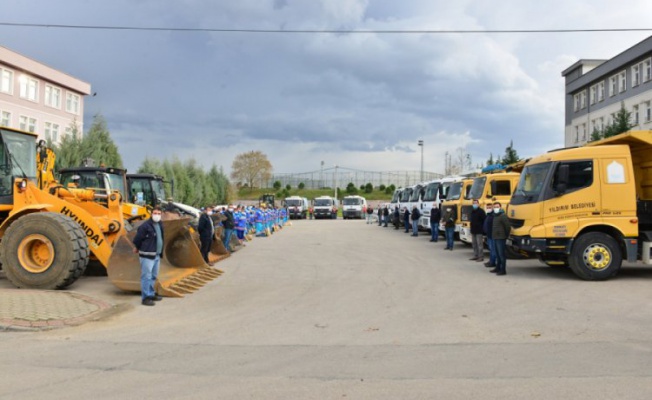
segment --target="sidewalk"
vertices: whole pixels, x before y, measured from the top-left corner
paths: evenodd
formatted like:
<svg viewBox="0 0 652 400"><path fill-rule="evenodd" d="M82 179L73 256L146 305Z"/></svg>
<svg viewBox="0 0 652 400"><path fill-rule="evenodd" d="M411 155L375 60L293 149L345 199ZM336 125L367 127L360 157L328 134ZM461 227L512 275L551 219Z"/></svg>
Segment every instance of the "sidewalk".
<svg viewBox="0 0 652 400"><path fill-rule="evenodd" d="M19 331L31 331L44 330L78 325L103 318L118 311L119 307L112 303L75 292L59 290L55 291L20 289L0 289L0 331L14 330Z"/></svg>

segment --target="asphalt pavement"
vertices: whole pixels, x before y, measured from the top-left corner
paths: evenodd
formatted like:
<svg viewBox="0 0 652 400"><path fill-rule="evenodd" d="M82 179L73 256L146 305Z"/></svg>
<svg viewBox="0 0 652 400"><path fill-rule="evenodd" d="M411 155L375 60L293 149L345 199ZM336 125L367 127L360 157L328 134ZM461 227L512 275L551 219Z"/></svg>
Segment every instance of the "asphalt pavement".
<svg viewBox="0 0 652 400"><path fill-rule="evenodd" d="M533 260L509 260L506 276L495 276L479 263L470 260L471 249L457 242L454 251L444 251L444 242L430 243L427 233L418 237L354 220L301 220L268 238L259 238L217 266L226 273L197 292L181 299L165 299L153 307L140 307L138 294L120 292L103 277L83 277L70 290L117 307L122 311L79 325L35 332L0 332L0 399L112 399L116 398L161 399L385 399L524 399L649 399L652 395L652 269L628 266L616 278L605 282L583 282L568 269L547 267ZM0 293L10 289L9 282L0 278Z"/></svg>

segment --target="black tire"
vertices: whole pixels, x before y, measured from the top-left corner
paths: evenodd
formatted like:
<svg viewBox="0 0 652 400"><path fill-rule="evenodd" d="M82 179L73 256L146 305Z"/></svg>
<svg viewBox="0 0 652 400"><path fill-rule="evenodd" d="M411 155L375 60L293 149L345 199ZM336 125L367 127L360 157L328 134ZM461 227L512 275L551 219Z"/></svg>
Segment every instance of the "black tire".
<svg viewBox="0 0 652 400"><path fill-rule="evenodd" d="M610 278L617 274L622 264L622 254L617 242L612 236L599 232L589 232L577 238L573 246L569 260L569 266L576 275L582 279L587 280L605 280Z"/></svg>
<svg viewBox="0 0 652 400"><path fill-rule="evenodd" d="M528 258L528 257L516 251L512 248L508 246L506 249L506 258L509 259L519 260L520 259L524 259Z"/></svg>
<svg viewBox="0 0 652 400"><path fill-rule="evenodd" d="M20 217L9 226L2 239L2 254L1 259L7 278L15 287L24 288L44 289L48 290L65 288L77 280L83 273L87 265L89 257L89 250L87 238L81 227L70 218L60 214L49 212L37 212ZM49 264L36 266L43 269L34 272L34 265L22 265L21 260L31 259L36 252L35 247L39 244L45 248L50 244L53 255ZM38 240L30 240L31 234L49 240L48 245ZM19 252L23 253L20 258Z"/></svg>

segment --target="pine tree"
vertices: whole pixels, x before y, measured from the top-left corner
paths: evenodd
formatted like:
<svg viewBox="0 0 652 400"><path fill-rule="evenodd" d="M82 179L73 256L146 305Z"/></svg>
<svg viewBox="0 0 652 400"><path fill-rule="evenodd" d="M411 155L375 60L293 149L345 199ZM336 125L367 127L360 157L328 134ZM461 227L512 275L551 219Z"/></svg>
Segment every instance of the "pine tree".
<svg viewBox="0 0 652 400"><path fill-rule="evenodd" d="M505 154L502 160L502 163L506 165L512 164L518 161L519 161L519 157L516 151L513 146L513 141L514 140L510 141L510 145L505 149Z"/></svg>

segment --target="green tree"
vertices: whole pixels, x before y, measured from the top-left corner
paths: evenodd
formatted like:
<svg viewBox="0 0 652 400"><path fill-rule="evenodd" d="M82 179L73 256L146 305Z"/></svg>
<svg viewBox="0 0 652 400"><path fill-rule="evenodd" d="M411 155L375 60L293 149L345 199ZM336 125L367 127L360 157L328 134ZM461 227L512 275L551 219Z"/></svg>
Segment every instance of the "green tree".
<svg viewBox="0 0 652 400"><path fill-rule="evenodd" d="M273 186L274 189L276 190L280 190L280 189L282 185L282 183L281 182L277 180L278 181L274 181Z"/></svg>
<svg viewBox="0 0 652 400"><path fill-rule="evenodd" d="M386 187L384 184L382 184L379 186L379 190L383 192L385 191Z"/></svg>
<svg viewBox="0 0 652 400"><path fill-rule="evenodd" d="M84 136L81 143L80 150L84 158L90 158L94 160L97 165L102 165L121 168L123 167L123 163L117 147L110 136L106 121L102 115L96 114L89 130Z"/></svg>
<svg viewBox="0 0 652 400"><path fill-rule="evenodd" d="M590 141L594 141L599 140L603 138L602 135L601 131L595 127L591 135L590 140Z"/></svg>
<svg viewBox="0 0 652 400"><path fill-rule="evenodd" d="M631 116L631 112L627 111L627 110L622 103L621 107L616 115L610 126L612 128L608 131L609 132L605 131L603 137L606 138L620 134L628 131L635 125L630 122Z"/></svg>
<svg viewBox="0 0 652 400"><path fill-rule="evenodd" d="M390 188L392 193L396 190L396 186L394 184L390 184L389 187Z"/></svg>
<svg viewBox="0 0 652 400"><path fill-rule="evenodd" d="M373 187L372 183L367 183L364 188L364 192L367 193L372 193L373 191Z"/></svg>
<svg viewBox="0 0 652 400"><path fill-rule="evenodd" d="M353 182L349 182L351 183L348 183L345 190L347 194L354 195L358 193L358 189Z"/></svg>
<svg viewBox="0 0 652 400"><path fill-rule="evenodd" d="M393 189L392 191L391 186L390 188L389 186L385 188L384 191L385 194L391 194L393 193Z"/></svg>
<svg viewBox="0 0 652 400"><path fill-rule="evenodd" d="M490 156L486 163L486 166L490 166L494 164L495 164L495 162L493 158L493 153L490 153Z"/></svg>
<svg viewBox="0 0 652 400"><path fill-rule="evenodd" d="M301 190L302 190L306 187L305 186L304 182L300 182L298 185L298 189Z"/></svg>
<svg viewBox="0 0 652 400"><path fill-rule="evenodd" d="M289 184L287 184L285 188L288 192L291 190L291 185Z"/></svg>
<svg viewBox="0 0 652 400"><path fill-rule="evenodd" d="M505 149L505 154L502 160L501 160L503 164L507 165L512 164L518 161L519 161L519 157L516 151L513 146L513 141L510 141L510 145Z"/></svg>

